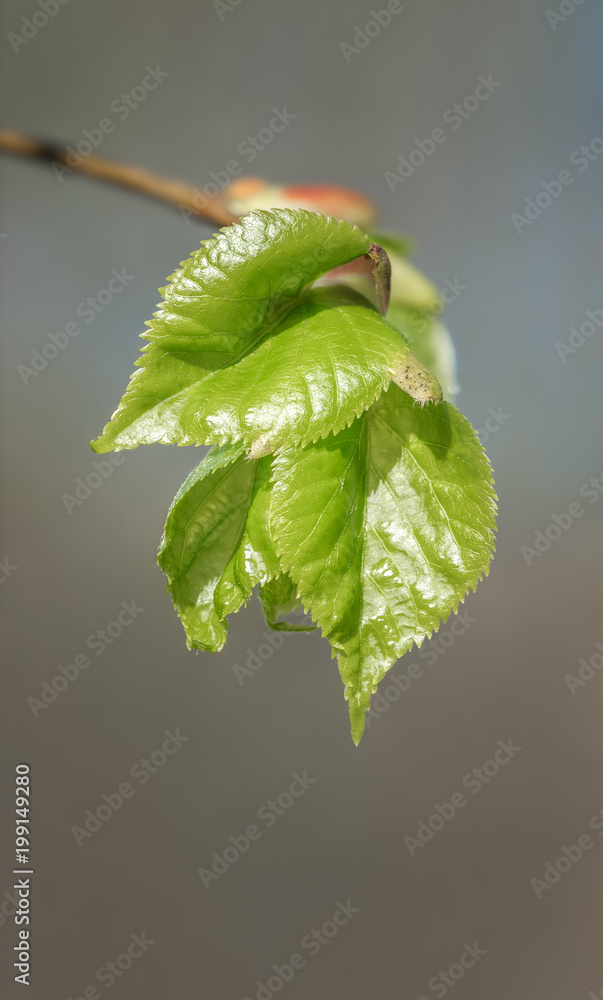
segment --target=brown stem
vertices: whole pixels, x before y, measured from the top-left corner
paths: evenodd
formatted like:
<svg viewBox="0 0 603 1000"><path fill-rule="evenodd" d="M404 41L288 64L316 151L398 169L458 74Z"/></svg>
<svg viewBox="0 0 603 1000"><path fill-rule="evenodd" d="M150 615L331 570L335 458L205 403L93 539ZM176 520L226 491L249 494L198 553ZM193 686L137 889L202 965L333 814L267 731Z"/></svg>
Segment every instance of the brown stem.
<svg viewBox="0 0 603 1000"><path fill-rule="evenodd" d="M67 162L67 157L74 158L64 147L32 139L14 132L0 131L0 151L31 157L44 161L56 162L100 180L126 187L146 196L161 200L203 219L222 226L237 222L238 218L230 213L219 196L209 198L196 188L180 182L154 175L140 168L126 164L122 164L93 155L79 157L76 164Z"/></svg>

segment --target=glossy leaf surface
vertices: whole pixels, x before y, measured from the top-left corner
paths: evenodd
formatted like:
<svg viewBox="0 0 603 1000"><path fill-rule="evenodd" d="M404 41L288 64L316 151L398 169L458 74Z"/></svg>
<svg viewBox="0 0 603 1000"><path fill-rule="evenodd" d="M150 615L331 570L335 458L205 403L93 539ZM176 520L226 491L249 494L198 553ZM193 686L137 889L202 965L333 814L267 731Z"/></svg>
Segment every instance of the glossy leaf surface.
<svg viewBox="0 0 603 1000"><path fill-rule="evenodd" d="M296 583L301 598L337 653L350 707L352 735L359 742L371 694L389 667L415 643L419 644L451 614L488 569L493 546L495 500L489 463L470 425L452 404L420 408L394 386L361 418L338 434L305 448L288 450L275 458L271 527L282 564Z"/></svg>

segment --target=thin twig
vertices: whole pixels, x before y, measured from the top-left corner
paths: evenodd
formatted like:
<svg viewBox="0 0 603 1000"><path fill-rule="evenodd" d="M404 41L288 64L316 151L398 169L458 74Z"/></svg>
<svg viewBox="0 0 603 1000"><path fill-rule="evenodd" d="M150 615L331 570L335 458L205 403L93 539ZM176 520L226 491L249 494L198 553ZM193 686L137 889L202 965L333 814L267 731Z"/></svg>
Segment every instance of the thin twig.
<svg viewBox="0 0 603 1000"><path fill-rule="evenodd" d="M230 213L219 196L209 198L193 186L152 174L145 170L131 165L118 163L93 155L75 157L61 145L31 139L23 135L7 131L0 131L0 151L61 164L79 173L84 173L97 179L129 188L139 193L168 203L194 216L222 226L237 222L238 217Z"/></svg>

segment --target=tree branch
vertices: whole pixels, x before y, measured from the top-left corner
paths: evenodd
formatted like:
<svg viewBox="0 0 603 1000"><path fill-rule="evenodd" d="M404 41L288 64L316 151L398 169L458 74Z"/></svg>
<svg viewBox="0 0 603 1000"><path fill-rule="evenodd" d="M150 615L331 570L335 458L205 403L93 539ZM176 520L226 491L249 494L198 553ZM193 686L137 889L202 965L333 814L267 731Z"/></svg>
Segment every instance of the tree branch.
<svg viewBox="0 0 603 1000"><path fill-rule="evenodd" d="M125 187L143 195L164 201L201 219L223 226L239 221L225 206L220 196L209 198L190 185L155 175L135 166L119 163L92 155L81 157L75 166L66 160L73 156L63 146L32 139L14 132L0 131L0 150L18 155L62 164L77 172L89 175L94 178Z"/></svg>

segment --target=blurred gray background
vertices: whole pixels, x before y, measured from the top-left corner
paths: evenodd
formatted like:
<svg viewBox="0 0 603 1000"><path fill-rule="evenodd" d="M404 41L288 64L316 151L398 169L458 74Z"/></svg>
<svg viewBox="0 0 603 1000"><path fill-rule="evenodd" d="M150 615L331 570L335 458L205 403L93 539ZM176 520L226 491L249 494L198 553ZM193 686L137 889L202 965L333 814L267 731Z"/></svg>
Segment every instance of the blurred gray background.
<svg viewBox="0 0 603 1000"><path fill-rule="evenodd" d="M465 603L470 625L444 653L422 659L416 650L392 668L398 677L415 662L424 673L370 725L358 750L353 746L337 668L320 636L291 635L243 686L232 671L264 642L265 627L256 600L232 620L229 642L221 655L189 653L154 558L166 509L200 452L156 446L134 452L70 514L63 500L93 469L89 444L118 402L164 278L211 230L159 204L33 163L2 156L1 268L2 364L2 744L3 846L0 858L2 997L19 997L24 987L13 982L13 777L17 762L31 764L33 802L32 997L47 1000L103 996L160 1000L175 996L227 1000L318 997L492 1000L588 1000L603 988L601 892L603 843L589 823L603 808L603 672L571 694L566 679L603 644L601 609L603 498L579 490L603 472L601 378L603 327L562 363L555 346L603 305L600 275L603 246L602 157L593 151L586 170L572 154L603 134L602 8L589 0L557 20L545 1L411 0L369 44L346 59L342 47L372 18L369 1L245 0L219 13L212 4L70 0L17 51L9 38L41 7L32 0L5 0L2 29L2 127L73 143L108 115L116 125L97 152L203 186L234 157L251 173L284 182L335 182L362 190L378 203L382 224L414 239L417 262L439 286L456 279L467 288L446 312L459 350L462 411L481 429L491 408L507 415L486 443L500 495L499 549L488 580ZM493 754L500 739L522 748L481 790L413 857L404 842ZM392 193L383 177L490 74L500 86ZM135 279L26 385L18 372L122 267ZM42 711L28 704L132 599L143 611ZM71 830L128 780L136 793L79 847ZM255 822L262 836L207 889L198 873ZM297 116L251 164L244 163L236 147L269 123L274 106ZM585 512L530 565L520 551L575 501ZM519 234L511 217L568 168L575 179ZM270 826L256 814L305 770L316 781ZM188 739L142 786L129 772L177 730ZM169 75L122 121L110 106L142 82L150 64ZM547 890L531 883L590 830L594 844ZM300 943L349 899L358 912L315 952ZM152 944L118 975L106 971L142 932ZM305 967L261 990L295 952L304 955ZM458 981L460 956L476 943L485 954Z"/></svg>

